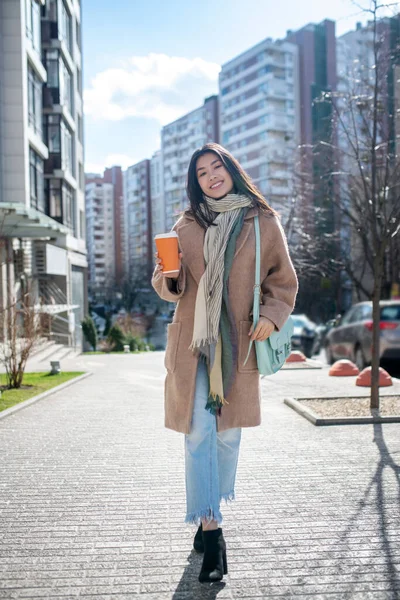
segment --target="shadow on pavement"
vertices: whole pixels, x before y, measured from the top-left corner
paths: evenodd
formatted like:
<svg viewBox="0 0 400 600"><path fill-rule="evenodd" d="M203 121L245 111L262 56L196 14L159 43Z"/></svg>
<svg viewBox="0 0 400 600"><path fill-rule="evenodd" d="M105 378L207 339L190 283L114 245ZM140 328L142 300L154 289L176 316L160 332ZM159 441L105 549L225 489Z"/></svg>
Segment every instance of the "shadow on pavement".
<svg viewBox="0 0 400 600"><path fill-rule="evenodd" d="M198 580L203 558L203 554L197 554L193 549L188 558L188 564L185 568L181 578L174 593L173 592L172 600L214 600L217 596L224 588L226 584L225 581L213 583L200 583Z"/></svg>
<svg viewBox="0 0 400 600"><path fill-rule="evenodd" d="M375 485L377 494L376 501L379 511L380 527L380 531L383 541L383 551L386 561L386 565L389 575L392 589L390 590L400 592L400 574L396 569L395 565L398 557L394 556L388 534L388 525L390 525L391 516L389 511L390 509L385 508L385 498L383 482L383 477L385 468L389 470L390 474L395 477L397 485L397 507L400 508L400 465L395 462L391 455L384 438L382 424L374 424L374 441L377 445L380 453L380 458L373 481Z"/></svg>
<svg viewBox="0 0 400 600"><path fill-rule="evenodd" d="M386 582L389 587L389 592L393 594L393 598L400 598L400 574L398 570L398 558L393 547L393 543L397 545L398 537L389 535L390 526L394 526L398 519L397 514L392 514L391 509L395 506L398 511L400 504L400 464L396 464L384 439L382 423L375 423L374 428L374 435L373 442L377 445L380 454L376 469L366 490L363 497L359 502L357 511L351 519L347 528L340 538L341 542L350 541L352 529L357 529L357 520L362 517L362 511L375 503L378 520L376 528L370 531L370 538L379 537L380 544L378 552L380 556L385 558L385 562L380 571L385 571L387 578ZM394 476L397 484L397 502L389 502L385 498L384 475L386 479ZM347 568L344 560L339 568L339 573L344 572ZM382 573L377 574L382 580ZM351 548L348 548L349 554L351 554Z"/></svg>

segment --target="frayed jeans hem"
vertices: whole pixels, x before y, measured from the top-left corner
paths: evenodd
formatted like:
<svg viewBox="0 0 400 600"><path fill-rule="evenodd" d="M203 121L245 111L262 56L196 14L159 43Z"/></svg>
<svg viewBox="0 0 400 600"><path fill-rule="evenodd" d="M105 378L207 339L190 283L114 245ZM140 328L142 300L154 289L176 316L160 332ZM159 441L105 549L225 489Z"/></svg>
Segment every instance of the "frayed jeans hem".
<svg viewBox="0 0 400 600"><path fill-rule="evenodd" d="M235 493L236 492L232 491L226 494L222 494L220 497L220 501L224 500L227 505L228 503L229 502L233 502L235 499Z"/></svg>
<svg viewBox="0 0 400 600"><path fill-rule="evenodd" d="M213 520L217 521L218 524L222 523L223 518L220 511L215 511L211 508L207 508L209 509L194 512L187 514L185 519L185 523L200 525L200 522L202 519L207 521L208 524Z"/></svg>

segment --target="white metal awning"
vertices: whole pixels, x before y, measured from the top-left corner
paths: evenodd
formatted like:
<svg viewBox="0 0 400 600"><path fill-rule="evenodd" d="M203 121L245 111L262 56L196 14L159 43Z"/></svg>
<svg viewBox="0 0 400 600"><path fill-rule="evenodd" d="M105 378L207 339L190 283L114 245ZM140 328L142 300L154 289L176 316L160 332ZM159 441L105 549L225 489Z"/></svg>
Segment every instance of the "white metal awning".
<svg viewBox="0 0 400 600"><path fill-rule="evenodd" d="M0 237L31 238L37 239L69 235L70 231L67 227L59 223L50 217L33 208L27 207L21 204L5 203L0 203Z"/></svg>
<svg viewBox="0 0 400 600"><path fill-rule="evenodd" d="M52 315L67 312L74 309L79 308L79 305L59 304L37 304L34 308L36 313L43 313Z"/></svg>

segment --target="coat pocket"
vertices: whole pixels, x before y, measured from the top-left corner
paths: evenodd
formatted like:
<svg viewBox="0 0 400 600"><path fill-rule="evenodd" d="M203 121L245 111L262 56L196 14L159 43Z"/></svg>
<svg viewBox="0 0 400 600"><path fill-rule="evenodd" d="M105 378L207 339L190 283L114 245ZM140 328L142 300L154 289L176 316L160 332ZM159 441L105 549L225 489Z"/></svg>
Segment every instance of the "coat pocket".
<svg viewBox="0 0 400 600"><path fill-rule="evenodd" d="M181 330L182 322L175 322L177 323L172 323L167 326L167 343L164 362L164 365L167 370L174 373L176 366L176 361Z"/></svg>
<svg viewBox="0 0 400 600"><path fill-rule="evenodd" d="M238 363L238 371L243 373L248 372L257 372L257 361L255 347L254 342L247 362L245 366L243 366L244 361L245 362L250 342L250 337L248 334L252 325L252 321L240 321L239 326L239 340Z"/></svg>

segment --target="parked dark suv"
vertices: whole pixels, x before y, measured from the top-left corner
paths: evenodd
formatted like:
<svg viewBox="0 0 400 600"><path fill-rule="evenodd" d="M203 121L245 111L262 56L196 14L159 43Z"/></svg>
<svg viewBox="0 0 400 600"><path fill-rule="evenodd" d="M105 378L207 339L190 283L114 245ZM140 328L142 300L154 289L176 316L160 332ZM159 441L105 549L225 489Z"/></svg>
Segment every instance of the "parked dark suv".
<svg viewBox="0 0 400 600"><path fill-rule="evenodd" d="M371 364L372 358L371 348L372 344L372 302L361 302L353 306L341 317L339 322L330 330L325 339L325 348L327 361L330 365L336 360L345 358L354 361L360 369ZM381 312L380 323L380 359L395 359L400 360L400 300L380 301Z"/></svg>

